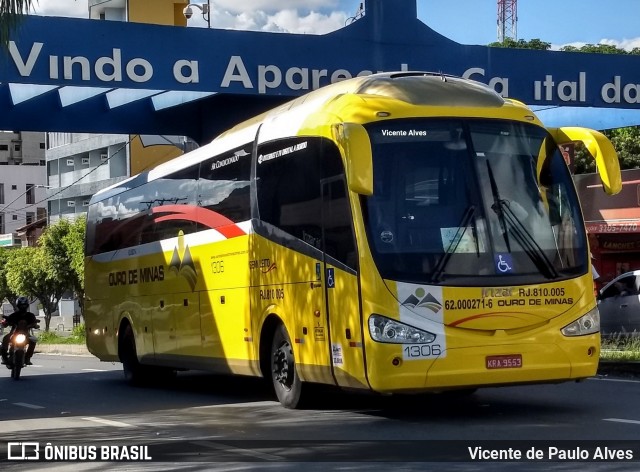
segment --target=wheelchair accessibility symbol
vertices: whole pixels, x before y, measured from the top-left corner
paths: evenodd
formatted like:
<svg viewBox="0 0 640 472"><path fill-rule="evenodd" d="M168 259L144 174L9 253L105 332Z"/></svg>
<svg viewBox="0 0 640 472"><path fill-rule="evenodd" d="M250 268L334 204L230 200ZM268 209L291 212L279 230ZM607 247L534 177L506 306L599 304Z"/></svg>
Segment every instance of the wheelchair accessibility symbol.
<svg viewBox="0 0 640 472"><path fill-rule="evenodd" d="M499 273L509 273L513 272L513 264L511 254L497 254L495 257L495 261L496 267Z"/></svg>
<svg viewBox="0 0 640 472"><path fill-rule="evenodd" d="M327 288L334 288L335 286L335 281L334 268L327 268L326 271L326 278L327 278L326 282Z"/></svg>

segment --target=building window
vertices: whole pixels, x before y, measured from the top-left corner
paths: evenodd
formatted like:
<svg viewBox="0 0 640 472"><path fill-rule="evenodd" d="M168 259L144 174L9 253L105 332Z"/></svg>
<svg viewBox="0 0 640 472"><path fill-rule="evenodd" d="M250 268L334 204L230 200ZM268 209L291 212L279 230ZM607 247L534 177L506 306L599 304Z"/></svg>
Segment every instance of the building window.
<svg viewBox="0 0 640 472"><path fill-rule="evenodd" d="M27 225L33 223L35 220L35 213L33 212L26 212L26 223Z"/></svg>
<svg viewBox="0 0 640 472"><path fill-rule="evenodd" d="M5 203L4 196L4 183L0 183L0 204L4 204Z"/></svg>
<svg viewBox="0 0 640 472"><path fill-rule="evenodd" d="M13 214L12 216L12 220L15 221L19 220L18 219L18 215L17 214Z"/></svg>
<svg viewBox="0 0 640 472"><path fill-rule="evenodd" d="M89 165L90 161L89 157L83 157L81 163L82 161L82 165Z"/></svg>
<svg viewBox="0 0 640 472"><path fill-rule="evenodd" d="M17 185L12 185L11 188L11 190L17 190Z"/></svg>
<svg viewBox="0 0 640 472"><path fill-rule="evenodd" d="M40 160L39 163L40 166L45 166L46 164L46 160Z"/></svg>
<svg viewBox="0 0 640 472"><path fill-rule="evenodd" d="M34 204L35 202L35 188L34 184L26 184L26 204Z"/></svg>
<svg viewBox="0 0 640 472"><path fill-rule="evenodd" d="M4 234L5 232L5 223L4 225L5 218L4 213L0 213L0 234Z"/></svg>
<svg viewBox="0 0 640 472"><path fill-rule="evenodd" d="M8 151L9 149L8 145L6 144L0 144L0 151Z"/></svg>
<svg viewBox="0 0 640 472"><path fill-rule="evenodd" d="M42 150L46 149L45 144L46 143L40 143L39 146L41 150L42 148Z"/></svg>
<svg viewBox="0 0 640 472"><path fill-rule="evenodd" d="M46 218L47 213L46 212L46 208L42 207L38 207L36 210L37 219L40 220Z"/></svg>
<svg viewBox="0 0 640 472"><path fill-rule="evenodd" d="M73 167L74 165L74 159L67 159L66 164L67 162L67 166L69 166Z"/></svg>
<svg viewBox="0 0 640 472"><path fill-rule="evenodd" d="M67 206L70 207L75 207L75 201L71 200L70 200L68 201L67 202Z"/></svg>
<svg viewBox="0 0 640 472"><path fill-rule="evenodd" d="M18 152L21 151L21 145L19 144L15 144L14 146L14 150Z"/></svg>

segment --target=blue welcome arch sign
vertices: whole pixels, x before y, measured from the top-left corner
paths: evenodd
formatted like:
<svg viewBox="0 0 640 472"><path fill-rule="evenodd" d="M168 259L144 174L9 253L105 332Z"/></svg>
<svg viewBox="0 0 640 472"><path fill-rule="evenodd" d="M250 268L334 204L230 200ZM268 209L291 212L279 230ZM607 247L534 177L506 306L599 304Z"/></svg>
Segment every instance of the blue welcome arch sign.
<svg viewBox="0 0 640 472"><path fill-rule="evenodd" d="M435 71L470 78L489 84L501 95L515 98L539 109L562 107L567 121L576 121L576 115L567 114L578 107L581 117L602 116L602 110L617 110L627 125L640 122L640 57L494 48L458 44L432 30L418 19L415 0L367 0L364 17L346 27L326 35L307 35L193 28L62 18L29 16L12 35L7 49L0 52L0 129L51 131L188 135L203 143L234 123L305 92L339 80L380 71L411 70Z"/></svg>

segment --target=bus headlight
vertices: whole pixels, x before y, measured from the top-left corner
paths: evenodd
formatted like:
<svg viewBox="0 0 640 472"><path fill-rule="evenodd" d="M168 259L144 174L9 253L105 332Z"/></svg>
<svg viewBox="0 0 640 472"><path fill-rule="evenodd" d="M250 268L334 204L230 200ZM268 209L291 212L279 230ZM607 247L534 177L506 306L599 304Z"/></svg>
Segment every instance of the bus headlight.
<svg viewBox="0 0 640 472"><path fill-rule="evenodd" d="M600 318L598 309L595 307L586 314L570 324L561 329L562 335L569 336L579 336L597 333L600 329Z"/></svg>
<svg viewBox="0 0 640 472"><path fill-rule="evenodd" d="M371 337L376 341L387 343L410 344L421 344L430 343L436 338L435 334L416 328L380 315L374 314L369 317L369 329Z"/></svg>

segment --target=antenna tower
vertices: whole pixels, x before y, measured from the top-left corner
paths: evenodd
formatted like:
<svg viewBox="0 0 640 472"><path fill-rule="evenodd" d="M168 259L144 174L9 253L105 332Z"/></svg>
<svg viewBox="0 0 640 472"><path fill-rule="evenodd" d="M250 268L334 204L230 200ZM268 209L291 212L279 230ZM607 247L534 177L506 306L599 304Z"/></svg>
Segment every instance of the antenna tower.
<svg viewBox="0 0 640 472"><path fill-rule="evenodd" d="M508 38L515 40L517 40L517 0L497 0L497 36L498 42L503 42Z"/></svg>

